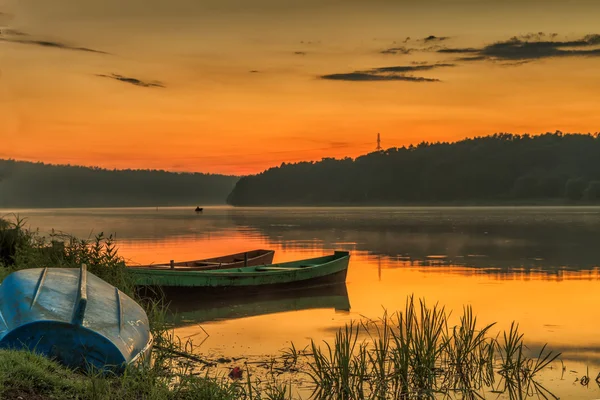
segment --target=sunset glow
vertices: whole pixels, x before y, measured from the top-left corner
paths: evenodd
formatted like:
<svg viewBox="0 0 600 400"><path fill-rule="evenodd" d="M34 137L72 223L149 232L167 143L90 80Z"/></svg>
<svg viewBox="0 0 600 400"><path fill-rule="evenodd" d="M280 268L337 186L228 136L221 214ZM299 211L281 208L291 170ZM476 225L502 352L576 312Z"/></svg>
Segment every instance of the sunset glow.
<svg viewBox="0 0 600 400"><path fill-rule="evenodd" d="M377 132L381 132L384 149L424 141L450 141L497 132L538 133L549 131L596 132L599 126L600 38L597 34L600 3L589 1L465 1L295 1L175 0L171 1L63 0L0 0L0 158L100 166L110 168L143 168L235 174L255 173L283 162L361 155L375 149Z"/></svg>

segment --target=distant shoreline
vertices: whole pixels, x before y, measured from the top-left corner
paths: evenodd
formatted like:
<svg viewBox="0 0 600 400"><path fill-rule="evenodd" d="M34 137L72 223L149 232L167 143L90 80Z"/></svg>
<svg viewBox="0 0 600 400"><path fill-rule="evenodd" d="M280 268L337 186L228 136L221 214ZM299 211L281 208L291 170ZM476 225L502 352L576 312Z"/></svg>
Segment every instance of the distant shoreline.
<svg viewBox="0 0 600 400"><path fill-rule="evenodd" d="M406 203L368 203L362 204L340 203L308 204L297 203L295 204L264 204L242 205L214 204L203 204L205 211L209 211L211 207L238 209L247 208L363 208L413 208L417 207L428 208L432 208L447 207L451 208L494 207L565 207L600 207L600 202L578 201L551 201L492 201L486 202L482 201L462 202L426 202L420 203L416 202ZM147 209L149 210L175 208L182 209L189 208L191 213L197 205L176 205L152 206L143 205L137 206L127 205L129 206L73 206L57 207L53 206L43 207L0 207L0 211L21 210L45 210L54 209L58 210L79 209Z"/></svg>

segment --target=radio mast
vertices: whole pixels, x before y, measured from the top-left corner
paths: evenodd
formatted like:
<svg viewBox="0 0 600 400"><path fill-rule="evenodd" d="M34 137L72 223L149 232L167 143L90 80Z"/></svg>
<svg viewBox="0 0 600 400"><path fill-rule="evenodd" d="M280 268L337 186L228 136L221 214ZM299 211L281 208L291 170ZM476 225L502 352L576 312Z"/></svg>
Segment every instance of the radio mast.
<svg viewBox="0 0 600 400"><path fill-rule="evenodd" d="M381 146L381 142L380 133L378 133L377 136L377 144L376 151L381 151L383 150Z"/></svg>

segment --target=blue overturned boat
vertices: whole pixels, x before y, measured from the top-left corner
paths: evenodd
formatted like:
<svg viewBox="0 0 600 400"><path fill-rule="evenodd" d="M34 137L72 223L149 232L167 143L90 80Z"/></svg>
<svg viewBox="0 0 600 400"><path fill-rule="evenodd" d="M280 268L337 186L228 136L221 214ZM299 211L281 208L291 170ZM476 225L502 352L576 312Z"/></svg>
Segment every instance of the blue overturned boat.
<svg viewBox="0 0 600 400"><path fill-rule="evenodd" d="M41 268L16 271L5 278L0 287L0 348L27 349L46 356L72 368L111 371L122 371L126 365L149 361L153 342L146 313L136 302L118 289L87 271L86 266L79 268Z"/></svg>

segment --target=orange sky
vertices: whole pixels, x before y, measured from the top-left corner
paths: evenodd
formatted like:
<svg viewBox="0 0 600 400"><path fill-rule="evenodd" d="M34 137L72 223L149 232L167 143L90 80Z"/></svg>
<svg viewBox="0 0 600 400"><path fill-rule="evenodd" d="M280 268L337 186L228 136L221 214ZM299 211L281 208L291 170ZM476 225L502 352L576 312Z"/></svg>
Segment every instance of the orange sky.
<svg viewBox="0 0 600 400"><path fill-rule="evenodd" d="M598 33L599 1L427 0L318 1L232 0L0 0L0 158L92 165L114 168L161 168L171 170L246 174L288 161L360 155L374 149L376 133L381 131L384 148L423 141L451 140L503 131L536 133L556 130L590 132L600 131L600 37L586 36ZM530 32L543 32L544 36L521 37L510 45L492 46ZM406 67L403 72L375 71L376 67ZM394 53L381 53L389 48L405 48Z"/></svg>

